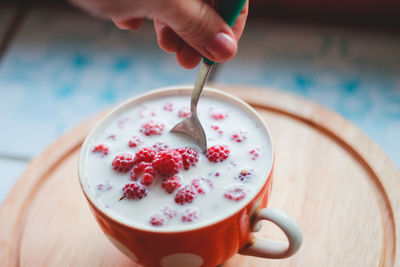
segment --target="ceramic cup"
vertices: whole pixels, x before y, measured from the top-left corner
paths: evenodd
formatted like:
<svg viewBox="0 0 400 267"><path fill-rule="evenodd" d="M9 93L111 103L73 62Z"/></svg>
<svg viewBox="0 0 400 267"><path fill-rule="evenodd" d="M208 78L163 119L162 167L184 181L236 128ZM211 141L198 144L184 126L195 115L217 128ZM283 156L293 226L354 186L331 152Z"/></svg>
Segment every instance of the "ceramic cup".
<svg viewBox="0 0 400 267"><path fill-rule="evenodd" d="M79 174L81 186L91 209L98 223L105 234L113 244L132 260L145 266L177 267L182 266L188 267L193 266L216 266L225 262L237 253L258 257L275 259L288 257L294 254L300 247L302 240L301 230L296 222L283 212L266 207L271 194L272 176L274 164L274 159L270 165L265 167L265 183L255 196L246 202L240 203L236 211L217 221L213 221L194 229L178 231L146 230L135 227L114 217L110 211L101 208L87 191L84 179L85 158L91 138L102 128L102 124L114 118L123 111L142 102L158 97L184 94L190 96L191 90L187 88L163 88L131 99L114 108L89 134L82 145L79 163ZM260 116L254 109L241 100L234 96L208 87L202 94L221 98L234 104L249 114L265 128L266 138L270 143L272 159L274 154L272 140L269 130ZM253 233L261 228L259 222L263 220L270 221L280 228L287 237L287 242L279 242L260 237Z"/></svg>

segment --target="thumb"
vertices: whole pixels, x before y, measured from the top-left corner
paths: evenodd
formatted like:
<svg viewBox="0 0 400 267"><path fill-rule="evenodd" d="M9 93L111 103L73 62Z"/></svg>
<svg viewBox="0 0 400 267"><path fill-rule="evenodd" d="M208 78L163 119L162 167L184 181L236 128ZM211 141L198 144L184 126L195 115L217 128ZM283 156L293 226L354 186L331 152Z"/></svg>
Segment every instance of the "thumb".
<svg viewBox="0 0 400 267"><path fill-rule="evenodd" d="M171 0L173 3L166 6L157 14L160 20L166 24L182 39L201 54L211 60L218 62L223 62L229 60L236 54L237 48L237 44L232 30L218 14L215 10L202 0Z"/></svg>

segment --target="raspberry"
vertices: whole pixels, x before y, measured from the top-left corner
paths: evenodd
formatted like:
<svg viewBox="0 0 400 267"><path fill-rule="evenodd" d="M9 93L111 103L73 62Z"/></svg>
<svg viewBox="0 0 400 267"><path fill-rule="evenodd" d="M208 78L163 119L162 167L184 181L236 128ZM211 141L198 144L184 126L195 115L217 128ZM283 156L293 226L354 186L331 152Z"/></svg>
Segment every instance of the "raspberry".
<svg viewBox="0 0 400 267"><path fill-rule="evenodd" d="M142 124L140 131L141 132L145 134L146 136L155 135L161 135L165 127L165 126L163 123L157 122L153 120L150 120Z"/></svg>
<svg viewBox="0 0 400 267"><path fill-rule="evenodd" d="M189 108L187 107L182 107L178 112L178 117L183 118L189 117L191 116L191 112Z"/></svg>
<svg viewBox="0 0 400 267"><path fill-rule="evenodd" d="M243 182L246 182L254 176L254 170L252 169L247 169L249 170L243 169L240 173L238 177L236 178Z"/></svg>
<svg viewBox="0 0 400 267"><path fill-rule="evenodd" d="M131 154L127 153L119 153L114 159L112 163L112 165L113 169L119 172L127 172L133 167L134 163L133 157Z"/></svg>
<svg viewBox="0 0 400 267"><path fill-rule="evenodd" d="M215 145L207 149L206 156L210 162L221 162L227 159L229 155L230 151L227 145Z"/></svg>
<svg viewBox="0 0 400 267"><path fill-rule="evenodd" d="M210 113L212 114L210 114L213 119L217 120L221 120L227 117L228 115L227 113L222 111L215 110Z"/></svg>
<svg viewBox="0 0 400 267"><path fill-rule="evenodd" d="M198 194L205 194L209 192L209 191L213 186L212 182L208 179L202 178L198 178L200 179L194 179L191 184Z"/></svg>
<svg viewBox="0 0 400 267"><path fill-rule="evenodd" d="M162 142L158 142L154 144L153 147L157 152L159 152L165 150L169 148L167 144Z"/></svg>
<svg viewBox="0 0 400 267"><path fill-rule="evenodd" d="M123 196L119 199L121 200L125 198L130 199L141 199L146 196L147 196L148 192L146 188L142 185L141 184L136 182L132 182L132 183L127 184L123 187L122 192L123 190Z"/></svg>
<svg viewBox="0 0 400 267"><path fill-rule="evenodd" d="M138 164L139 165L134 166L133 171L131 173L131 178L134 180L136 180L137 177L136 176L142 173L146 167L151 166L152 166L152 164L147 162L142 162Z"/></svg>
<svg viewBox="0 0 400 267"><path fill-rule="evenodd" d="M235 131L237 132L233 132L231 136L231 140L236 141L238 143L240 143L247 139L247 132L243 131Z"/></svg>
<svg viewBox="0 0 400 267"><path fill-rule="evenodd" d="M174 199L177 204L182 205L186 204L187 203L191 203L194 199L196 195L195 189L190 185L186 185L186 186L179 190L176 194Z"/></svg>
<svg viewBox="0 0 400 267"><path fill-rule="evenodd" d="M193 148L183 147L181 148L177 148L176 151L177 151L181 154L183 162L183 166L184 170L188 170L190 167L194 167L198 161L199 159L199 155L198 151Z"/></svg>
<svg viewBox="0 0 400 267"><path fill-rule="evenodd" d="M194 207L189 207L191 208L187 208L181 212L181 218L182 222L192 222L198 219L200 215L200 212L198 208Z"/></svg>
<svg viewBox="0 0 400 267"><path fill-rule="evenodd" d="M220 128L219 126L213 125L212 124L211 129L215 130L218 134L220 137L223 133L223 132Z"/></svg>
<svg viewBox="0 0 400 267"><path fill-rule="evenodd" d="M162 182L161 186L166 192L171 194L174 191L181 186L181 181L180 177L175 175L176 176L169 177L171 178L166 179Z"/></svg>
<svg viewBox="0 0 400 267"><path fill-rule="evenodd" d="M165 103L165 104L163 108L165 111L173 111L173 104L169 102Z"/></svg>
<svg viewBox="0 0 400 267"><path fill-rule="evenodd" d="M260 148L256 148L254 149L253 149L249 151L251 159L254 160L256 160L259 156L259 154Z"/></svg>
<svg viewBox="0 0 400 267"><path fill-rule="evenodd" d="M154 179L154 175L148 174L150 173L145 173L142 178L140 182L142 185L149 186L151 185Z"/></svg>
<svg viewBox="0 0 400 267"><path fill-rule="evenodd" d="M163 176L171 176L178 173L181 169L182 167L182 157L180 153L175 150L171 149L165 149L167 150L160 151L155 157L153 161L153 167L157 173Z"/></svg>
<svg viewBox="0 0 400 267"><path fill-rule="evenodd" d="M154 226L160 226L164 225L165 221L165 219L161 214L157 213L156 213L152 216L151 216L150 220L150 224Z"/></svg>
<svg viewBox="0 0 400 267"><path fill-rule="evenodd" d="M220 176L220 172L216 171L212 172L211 172L207 175L211 176L214 175L215 177L219 177Z"/></svg>
<svg viewBox="0 0 400 267"><path fill-rule="evenodd" d="M141 144L141 140L138 136L134 136L129 140L128 145L129 143L129 147L136 147L140 145Z"/></svg>
<svg viewBox="0 0 400 267"><path fill-rule="evenodd" d="M110 182L108 181L104 184L99 184L97 185L97 189L102 192L106 192L112 189L112 186Z"/></svg>
<svg viewBox="0 0 400 267"><path fill-rule="evenodd" d="M143 176L140 182L144 185L147 186L151 185L156 175L151 163L143 162L142 162L138 165L136 165L131 173L131 179L133 180L137 180L139 175L143 172L144 172Z"/></svg>
<svg viewBox="0 0 400 267"><path fill-rule="evenodd" d="M143 147L145 148L142 148L138 151L137 151L135 155L134 162L136 164L138 164L142 162L152 162L157 153L153 148L147 147Z"/></svg>
<svg viewBox="0 0 400 267"><path fill-rule="evenodd" d="M98 144L100 145L95 146L93 150L92 151L93 153L97 153L102 155L100 156L103 157L107 155L108 155L109 151L109 148L103 144Z"/></svg>
<svg viewBox="0 0 400 267"><path fill-rule="evenodd" d="M106 138L112 140L114 140L112 141L116 140L116 135L112 134L113 135L110 135Z"/></svg>
<svg viewBox="0 0 400 267"><path fill-rule="evenodd" d="M170 206L167 206L162 209L163 216L168 219L171 219L177 215L177 210Z"/></svg>
<svg viewBox="0 0 400 267"><path fill-rule="evenodd" d="M232 185L225 190L224 197L230 200L237 201L239 201L246 197L247 194L249 190L245 187L240 185Z"/></svg>

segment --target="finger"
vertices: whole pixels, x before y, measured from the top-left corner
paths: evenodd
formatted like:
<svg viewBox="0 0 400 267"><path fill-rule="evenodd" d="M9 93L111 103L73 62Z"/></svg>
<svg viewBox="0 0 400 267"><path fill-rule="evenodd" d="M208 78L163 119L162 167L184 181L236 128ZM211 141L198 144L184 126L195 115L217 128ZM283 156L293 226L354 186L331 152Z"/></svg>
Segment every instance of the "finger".
<svg viewBox="0 0 400 267"><path fill-rule="evenodd" d="M237 46L235 35L232 30L215 11L208 4L203 1L195 0L177 1L179 0L169 0L173 3L164 8L157 16L164 22L180 37L189 45L201 54L214 61L219 62L223 62L229 60L236 54Z"/></svg>
<svg viewBox="0 0 400 267"><path fill-rule="evenodd" d="M183 43L182 39L169 27L164 23L156 19L154 19L154 25L159 45L164 51L172 53L177 52L179 51Z"/></svg>
<svg viewBox="0 0 400 267"><path fill-rule="evenodd" d="M234 24L232 28L232 30L235 36L237 42L239 40L243 32L246 22L248 14L249 4L249 0L247 0L243 8Z"/></svg>
<svg viewBox="0 0 400 267"><path fill-rule="evenodd" d="M200 61L202 57L199 53L187 44L184 43L181 47L181 49L177 52L176 57L179 64L183 67L189 69L191 69L197 66Z"/></svg>
<svg viewBox="0 0 400 267"><path fill-rule="evenodd" d="M123 30L139 30L143 23L143 19L139 18L134 18L126 20L119 20L115 18L112 18L113 21L115 25L119 28Z"/></svg>

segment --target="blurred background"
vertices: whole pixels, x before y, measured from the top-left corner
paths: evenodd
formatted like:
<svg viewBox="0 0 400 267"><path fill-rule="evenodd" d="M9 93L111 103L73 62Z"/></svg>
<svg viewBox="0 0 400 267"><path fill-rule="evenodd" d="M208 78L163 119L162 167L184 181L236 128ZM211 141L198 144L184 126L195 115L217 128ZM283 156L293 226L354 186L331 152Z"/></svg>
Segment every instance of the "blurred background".
<svg viewBox="0 0 400 267"><path fill-rule="evenodd" d="M158 47L151 21L146 22L141 30L135 32L121 31L110 22L93 18L62 1L0 1L0 171L0 204L30 160L58 138L69 130L103 110L125 99L156 87L183 84L193 84L199 70L185 70L176 63L174 55L164 53ZM400 0L354 0L350 1L336 0L319 1L315 0L250 0L250 14L237 56L230 62L218 65L213 74L212 83L249 85L286 91L316 102L335 111L354 123L382 147L399 169L400 165Z"/></svg>

